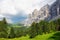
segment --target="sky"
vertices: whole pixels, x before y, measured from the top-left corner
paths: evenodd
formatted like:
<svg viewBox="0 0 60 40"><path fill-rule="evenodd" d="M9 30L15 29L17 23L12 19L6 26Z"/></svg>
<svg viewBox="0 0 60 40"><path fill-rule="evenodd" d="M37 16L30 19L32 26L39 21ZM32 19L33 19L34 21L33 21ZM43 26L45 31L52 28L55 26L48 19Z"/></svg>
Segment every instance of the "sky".
<svg viewBox="0 0 60 40"><path fill-rule="evenodd" d="M56 0L0 0L0 20L4 17L5 17L8 23L12 23L19 22L20 20L20 22L25 20L27 17L27 15L32 13L34 9L37 9L38 10L43 6L47 4L50 4L54 2Z"/></svg>

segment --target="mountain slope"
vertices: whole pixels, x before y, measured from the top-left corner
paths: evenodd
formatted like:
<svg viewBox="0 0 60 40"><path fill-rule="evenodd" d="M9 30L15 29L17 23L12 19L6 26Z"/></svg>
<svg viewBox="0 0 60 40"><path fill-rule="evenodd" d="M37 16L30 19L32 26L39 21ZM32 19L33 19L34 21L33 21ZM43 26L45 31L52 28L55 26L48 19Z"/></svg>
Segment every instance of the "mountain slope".
<svg viewBox="0 0 60 40"><path fill-rule="evenodd" d="M39 11L36 9L31 13L33 14L29 14L28 18L27 19L24 24L24 25L29 26L33 23L31 22L37 22L37 23L41 20L47 20L45 21L55 20L59 18L60 18L59 14L60 16L60 0L56 0L52 5L48 5L48 4L42 7Z"/></svg>

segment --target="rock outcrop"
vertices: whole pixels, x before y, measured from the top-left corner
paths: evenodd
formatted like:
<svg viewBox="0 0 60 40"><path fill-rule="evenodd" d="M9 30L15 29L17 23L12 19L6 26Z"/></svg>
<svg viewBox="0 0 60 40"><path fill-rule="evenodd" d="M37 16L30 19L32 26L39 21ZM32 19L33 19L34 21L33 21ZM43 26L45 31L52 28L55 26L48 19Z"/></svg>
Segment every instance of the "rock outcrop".
<svg viewBox="0 0 60 40"><path fill-rule="evenodd" d="M41 20L47 20L48 21L56 19L60 17L60 0L56 0L57 1L52 4L53 5L48 5L48 4L42 7L39 11L36 9L31 13L33 14L29 14L29 16L26 21L25 25L26 25L30 26L32 23L33 22L39 22Z"/></svg>

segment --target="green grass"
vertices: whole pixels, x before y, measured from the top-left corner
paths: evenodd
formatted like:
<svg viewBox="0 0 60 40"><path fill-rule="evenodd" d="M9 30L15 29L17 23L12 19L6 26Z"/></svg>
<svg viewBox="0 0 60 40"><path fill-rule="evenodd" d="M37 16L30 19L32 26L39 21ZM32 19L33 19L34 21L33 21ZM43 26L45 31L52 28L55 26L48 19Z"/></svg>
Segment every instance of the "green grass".
<svg viewBox="0 0 60 40"><path fill-rule="evenodd" d="M60 31L55 33L54 33L52 37L49 38L49 39L60 40Z"/></svg>
<svg viewBox="0 0 60 40"><path fill-rule="evenodd" d="M49 38L52 37L54 33L48 33L50 34L45 34L36 36L35 38L29 39L29 36L28 35L24 37L25 36L20 37L20 38L8 39L0 38L0 40L53 40Z"/></svg>

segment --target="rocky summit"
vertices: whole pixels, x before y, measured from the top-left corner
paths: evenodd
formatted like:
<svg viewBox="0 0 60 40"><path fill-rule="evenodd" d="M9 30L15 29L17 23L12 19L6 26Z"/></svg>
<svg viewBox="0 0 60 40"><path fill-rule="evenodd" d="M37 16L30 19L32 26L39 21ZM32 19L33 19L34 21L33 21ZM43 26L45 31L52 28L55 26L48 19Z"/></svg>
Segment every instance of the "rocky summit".
<svg viewBox="0 0 60 40"><path fill-rule="evenodd" d="M58 18L60 18L60 0L57 0L52 4L51 5L47 4L41 8L40 9L40 10L35 9L32 13L33 14L29 14L28 18L26 19L24 24L25 26L29 26L33 23L31 22L37 22L37 23L41 20L48 20L46 21L54 20Z"/></svg>

